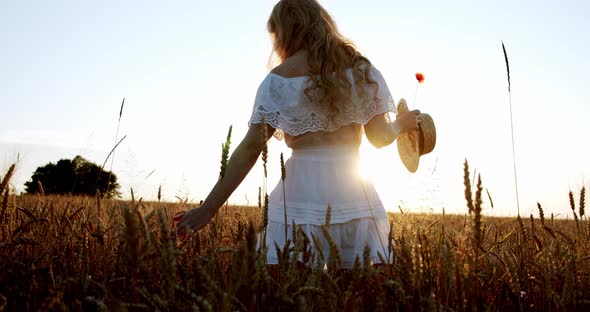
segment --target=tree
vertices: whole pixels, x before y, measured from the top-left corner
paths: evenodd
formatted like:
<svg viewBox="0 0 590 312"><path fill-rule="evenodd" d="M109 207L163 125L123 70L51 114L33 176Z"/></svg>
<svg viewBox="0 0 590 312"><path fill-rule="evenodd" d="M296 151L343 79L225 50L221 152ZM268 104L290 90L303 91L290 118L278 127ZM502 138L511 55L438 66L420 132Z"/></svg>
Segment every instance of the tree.
<svg viewBox="0 0 590 312"><path fill-rule="evenodd" d="M59 160L56 164L50 163L42 167L38 167L31 177L31 180L25 183L25 188L26 192L31 194L40 193L51 194L96 195L98 190L100 195L109 198L120 196L119 190L120 186L117 182L117 178L115 174L111 172L103 170L100 166L88 161L80 156L76 156L73 160L65 159Z"/></svg>

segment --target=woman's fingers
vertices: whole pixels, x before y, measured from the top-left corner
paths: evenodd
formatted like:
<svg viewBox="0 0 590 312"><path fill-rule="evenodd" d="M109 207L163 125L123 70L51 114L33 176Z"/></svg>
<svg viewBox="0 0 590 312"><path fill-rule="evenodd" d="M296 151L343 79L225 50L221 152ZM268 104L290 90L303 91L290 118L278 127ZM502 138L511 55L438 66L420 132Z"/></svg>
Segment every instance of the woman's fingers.
<svg viewBox="0 0 590 312"><path fill-rule="evenodd" d="M185 213L179 214L174 217L174 221L176 222L176 229L177 237L182 240L187 236L190 231L196 232L206 225L214 215L213 211L202 206L201 207L192 209Z"/></svg>
<svg viewBox="0 0 590 312"><path fill-rule="evenodd" d="M398 124L400 129L400 133L404 133L413 130L417 129L418 127L419 122L422 120L420 110L415 109L417 110L414 110L397 115L396 120Z"/></svg>
<svg viewBox="0 0 590 312"><path fill-rule="evenodd" d="M186 213L185 212L181 212L183 213L180 213L174 216L173 219L175 222L179 222L181 219L182 221L182 219Z"/></svg>
<svg viewBox="0 0 590 312"><path fill-rule="evenodd" d="M422 115L421 113L417 115L416 118L417 123L420 123L423 119L423 113Z"/></svg>
<svg viewBox="0 0 590 312"><path fill-rule="evenodd" d="M176 238L178 238L181 242L185 240L187 237L188 229L191 227L187 224L186 220L185 222L179 222L176 226Z"/></svg>
<svg viewBox="0 0 590 312"><path fill-rule="evenodd" d="M181 242L182 241L186 238L187 232L187 228L188 224L187 223L186 212L183 212L178 214L173 217L173 220L175 224L175 232L173 235L174 238L178 238Z"/></svg>
<svg viewBox="0 0 590 312"><path fill-rule="evenodd" d="M409 112L410 116L414 117L415 122L415 126L414 129L416 129L417 128L419 123L422 121L421 114L420 110L417 109Z"/></svg>

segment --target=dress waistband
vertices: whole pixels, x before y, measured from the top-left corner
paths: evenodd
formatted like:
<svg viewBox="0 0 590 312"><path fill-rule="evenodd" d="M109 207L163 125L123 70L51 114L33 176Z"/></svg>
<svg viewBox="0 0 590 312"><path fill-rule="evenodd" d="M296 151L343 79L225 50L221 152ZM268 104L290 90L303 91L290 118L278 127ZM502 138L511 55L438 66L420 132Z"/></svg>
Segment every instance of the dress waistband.
<svg viewBox="0 0 590 312"><path fill-rule="evenodd" d="M313 146L293 149L291 158L321 160L351 159L359 159L359 146L343 145L323 145L321 146Z"/></svg>

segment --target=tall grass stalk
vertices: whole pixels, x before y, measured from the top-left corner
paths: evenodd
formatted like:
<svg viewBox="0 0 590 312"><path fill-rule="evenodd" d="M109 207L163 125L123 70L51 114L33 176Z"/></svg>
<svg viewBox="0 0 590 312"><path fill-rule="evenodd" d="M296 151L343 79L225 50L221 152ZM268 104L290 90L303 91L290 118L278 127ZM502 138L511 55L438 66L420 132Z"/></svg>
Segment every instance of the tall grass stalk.
<svg viewBox="0 0 590 312"><path fill-rule="evenodd" d="M8 204L8 198L10 191L9 186L9 182L13 175L15 170L15 164L12 164L9 168L3 179L1 179L0 186L0 199L2 199L1 207L0 220L0 224L3 224L5 221L7 212ZM4 231L4 227L2 227L2 238L5 234Z"/></svg>
<svg viewBox="0 0 590 312"><path fill-rule="evenodd" d="M94 187L92 188L97 189L98 181L99 183L100 174L106 165L108 161L108 160L114 153L117 147L125 140L127 136L125 135L117 142L109 152L106 157L97 176ZM108 190L107 193L103 194L108 196Z"/></svg>
<svg viewBox="0 0 590 312"><path fill-rule="evenodd" d="M580 230L578 214L577 216L576 212L576 208L573 193L570 189L568 196L569 194L569 201L570 207L572 211L576 224L576 229L577 227L578 231Z"/></svg>
<svg viewBox="0 0 590 312"><path fill-rule="evenodd" d="M472 195L470 178L469 167L467 160L468 159L465 159L464 164L464 183L465 191L464 195L466 200L469 214L472 214L474 210Z"/></svg>
<svg viewBox="0 0 590 312"><path fill-rule="evenodd" d="M542 226L545 226L545 221L544 212L542 207L540 203L538 202L537 201L537 206L538 208L540 221Z"/></svg>
<svg viewBox="0 0 590 312"><path fill-rule="evenodd" d="M13 175L15 170L15 164L12 164L9 168L3 179L0 179L0 195L1 195L3 191L7 190L9 183L9 182Z"/></svg>
<svg viewBox="0 0 590 312"><path fill-rule="evenodd" d="M585 214L585 193L586 191L585 186L583 186L580 192L579 208L579 212L580 218L583 218Z"/></svg>
<svg viewBox="0 0 590 312"><path fill-rule="evenodd" d="M482 185L481 175L478 175L478 180L476 188L474 207L474 229L476 246L482 250L483 239L482 228L482 196L481 198L483 188Z"/></svg>
<svg viewBox="0 0 590 312"><path fill-rule="evenodd" d="M494 207L494 203L492 198L488 189L486 187L486 193L488 197L490 204L491 209L495 208Z"/></svg>
<svg viewBox="0 0 590 312"><path fill-rule="evenodd" d="M513 167L514 178L516 199L517 212L520 217L520 212L519 195L518 188L517 171L515 145L514 135L513 114L511 95L511 91L510 70L509 63L507 54L506 49L502 41L502 47L506 66L508 86L509 103L510 111L510 119L511 131L512 145Z"/></svg>
<svg viewBox="0 0 590 312"><path fill-rule="evenodd" d="M261 115L261 127L262 153L261 151L263 166L263 192L264 196L263 219L263 230L261 236L262 243L261 245L263 250L266 249L266 243L268 220L268 204L267 179L268 177L267 172L268 150L268 128L265 119L263 115Z"/></svg>
<svg viewBox="0 0 590 312"><path fill-rule="evenodd" d="M285 240L287 239L288 225L287 214L286 193L286 187L285 183L286 175L286 171L283 153L281 151L280 158L281 178L282 183L283 195L284 214Z"/></svg>
<svg viewBox="0 0 590 312"><path fill-rule="evenodd" d="M226 140L222 145L222 149L220 165L220 170L219 179L222 180L225 176L225 172L226 172L229 155L230 146L231 144L232 126L230 125L227 136Z"/></svg>
<svg viewBox="0 0 590 312"><path fill-rule="evenodd" d="M120 109L117 125L116 133L114 142L116 143L118 139L118 138L123 110L125 101L125 97L124 97L121 104ZM111 178L112 176L113 166L115 158L114 150L113 149L113 154L111 158L111 162L110 166L109 175L107 182L107 185L106 194L109 194L109 190Z"/></svg>

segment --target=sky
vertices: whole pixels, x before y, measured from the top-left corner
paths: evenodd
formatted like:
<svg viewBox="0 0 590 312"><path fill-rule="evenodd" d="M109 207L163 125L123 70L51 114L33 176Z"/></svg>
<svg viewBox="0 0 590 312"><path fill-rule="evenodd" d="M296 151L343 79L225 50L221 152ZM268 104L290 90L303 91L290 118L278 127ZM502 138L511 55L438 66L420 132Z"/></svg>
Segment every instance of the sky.
<svg viewBox="0 0 590 312"><path fill-rule="evenodd" d="M271 45L265 25L275 0L242 1L58 1L0 0L0 176L15 161L18 169L11 184L18 193L38 166L79 155L101 165L116 141L126 136L106 166L117 174L124 199L129 197L131 187L139 198L155 199L159 185L165 200L189 199L196 202L206 196L218 177L221 145L231 124L233 128L232 147L245 135L257 87L267 74ZM362 148L361 174L373 181L387 209L395 211L467 213L463 191L463 164L466 158L472 170L481 174L483 186L492 198L484 197L484 215L517 215L514 167L515 160L521 216L536 215L539 201L547 214L572 218L567 193L573 190L577 203L581 186L590 186L589 108L590 100L586 73L590 72L589 5L586 1L451 1L321 0L341 31L382 72L396 101L402 98L433 117L437 128L437 144L433 152L421 158L418 173L408 174L399 158L395 144L377 151L364 141ZM257 204L257 191L264 181L259 163L229 199L230 204ZM269 146L269 190L280 177L279 154L291 154L284 142L272 140ZM511 68L511 95L515 156L512 152L510 103L501 42L505 43ZM425 82L417 87L415 72L424 72ZM125 97L125 106L117 134L120 104Z"/></svg>

